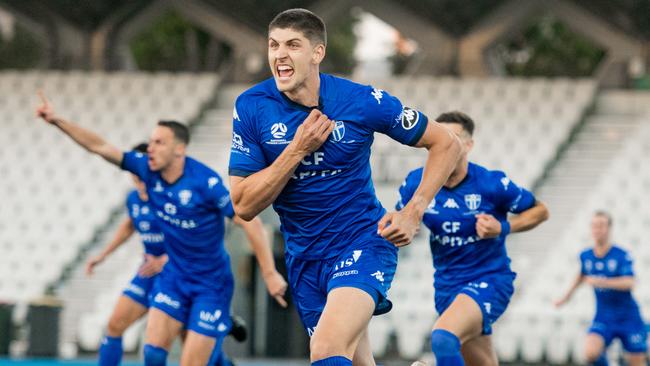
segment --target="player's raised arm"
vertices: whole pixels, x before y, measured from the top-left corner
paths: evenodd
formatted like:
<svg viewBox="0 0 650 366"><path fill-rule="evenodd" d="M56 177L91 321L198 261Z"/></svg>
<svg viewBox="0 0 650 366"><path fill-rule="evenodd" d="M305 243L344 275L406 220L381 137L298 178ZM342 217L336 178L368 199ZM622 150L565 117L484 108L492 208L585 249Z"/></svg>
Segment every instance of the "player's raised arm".
<svg viewBox="0 0 650 366"><path fill-rule="evenodd" d="M81 146L90 152L98 155L114 165L120 166L122 161L123 156L122 152L115 147L111 145L101 137L94 133L56 115L53 108L47 98L39 91L38 93L41 103L36 109L36 115L48 123L57 127Z"/></svg>
<svg viewBox="0 0 650 366"><path fill-rule="evenodd" d="M334 127L334 123L318 110L313 109L297 131L292 141L271 165L246 177L238 176L231 171L230 177L231 195L234 209L238 216L247 221L251 220L266 208L273 203L285 186L302 160L309 154L317 150L327 139Z"/></svg>
<svg viewBox="0 0 650 366"><path fill-rule="evenodd" d="M378 229L379 234L397 246L401 246L409 244L419 227L423 214L435 195L447 180L454 169L461 155L461 144L457 137L436 122L428 123L422 136L415 146L428 149L428 157L425 165L421 182L406 206L398 212L390 212L379 222Z"/></svg>
<svg viewBox="0 0 650 366"><path fill-rule="evenodd" d="M94 267L104 261L107 257L124 243L128 240L135 230L133 222L130 218L126 218L119 226L112 239L102 251L99 255L95 256L88 260L86 264L86 275L89 276L93 274Z"/></svg>
<svg viewBox="0 0 650 366"><path fill-rule="evenodd" d="M243 229L256 257L261 273L269 293L282 307L286 308L288 305L284 297L288 286L287 283L280 273L277 271L271 247L265 230L262 221L257 217L250 221L246 221L234 215L233 221Z"/></svg>

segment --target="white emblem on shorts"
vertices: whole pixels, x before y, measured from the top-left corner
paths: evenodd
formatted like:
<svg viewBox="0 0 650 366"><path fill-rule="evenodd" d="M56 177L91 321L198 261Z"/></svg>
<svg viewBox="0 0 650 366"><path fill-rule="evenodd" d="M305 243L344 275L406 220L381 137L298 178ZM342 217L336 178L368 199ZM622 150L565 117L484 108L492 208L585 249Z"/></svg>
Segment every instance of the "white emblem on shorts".
<svg viewBox="0 0 650 366"><path fill-rule="evenodd" d="M483 303L483 304L487 313L490 314L491 312L491 303L487 302Z"/></svg>
<svg viewBox="0 0 650 366"><path fill-rule="evenodd" d="M383 283L384 281L384 272L377 271L374 273L370 275L374 277L378 280Z"/></svg>

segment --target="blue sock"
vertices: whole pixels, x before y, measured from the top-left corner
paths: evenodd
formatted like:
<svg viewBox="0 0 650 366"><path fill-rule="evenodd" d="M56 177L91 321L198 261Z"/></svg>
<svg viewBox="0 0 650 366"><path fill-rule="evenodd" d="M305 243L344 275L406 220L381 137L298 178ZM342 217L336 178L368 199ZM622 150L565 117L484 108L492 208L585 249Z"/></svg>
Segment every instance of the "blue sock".
<svg viewBox="0 0 650 366"><path fill-rule="evenodd" d="M352 361L346 358L347 357L337 356L332 356L334 357L329 357L325 359L319 360L311 363L311 366L352 366Z"/></svg>
<svg viewBox="0 0 650 366"><path fill-rule="evenodd" d="M105 336L102 340L101 345L99 351L99 366L116 366L120 364L122 358L123 352L122 341L122 337L115 337Z"/></svg>
<svg viewBox="0 0 650 366"><path fill-rule="evenodd" d="M591 365L596 366L608 366L608 361L606 356L606 352L603 352L599 358Z"/></svg>
<svg viewBox="0 0 650 366"><path fill-rule="evenodd" d="M464 361L461 354L461 344L458 338L450 332L440 329L435 329L431 335L431 347L436 359L436 366L461 366L465 365Z"/></svg>
<svg viewBox="0 0 650 366"><path fill-rule="evenodd" d="M153 345L145 344L144 349L144 360L146 366L166 366L166 360L168 352L164 349Z"/></svg>

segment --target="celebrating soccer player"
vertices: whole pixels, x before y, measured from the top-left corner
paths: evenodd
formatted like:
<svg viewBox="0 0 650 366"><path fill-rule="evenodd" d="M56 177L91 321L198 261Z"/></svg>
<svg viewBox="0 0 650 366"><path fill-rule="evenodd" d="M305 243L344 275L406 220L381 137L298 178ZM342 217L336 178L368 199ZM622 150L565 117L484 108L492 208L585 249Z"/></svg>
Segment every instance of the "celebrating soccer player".
<svg viewBox="0 0 650 366"><path fill-rule="evenodd" d="M258 259L269 293L285 306L283 297L287 284L277 271L261 220L251 217L246 222L235 215L228 192L220 176L208 167L186 155L189 133L187 127L175 121L160 121L152 132L146 154L138 152L122 152L94 133L56 115L48 100L41 93L42 103L37 109L37 115L66 134L85 149L134 174L144 183L151 208L165 237L164 247L169 259L156 281L153 291L146 332L144 349L145 365L164 365L173 340L186 328L187 333L181 357L181 365L207 365L214 348L218 348L231 327L230 306L234 287L230 261L223 244L225 216L243 227Z"/></svg>
<svg viewBox="0 0 650 366"><path fill-rule="evenodd" d="M235 212L245 219L250 219L272 204L279 215L286 244L286 260L290 285L303 323L311 337L310 354L312 365L325 366L352 365L374 365L366 327L373 314L381 314L390 310L391 305L386 296L396 268L397 247L408 244L418 228L427 205L448 177L459 158L460 142L438 123L429 123L426 116L401 104L399 100L384 91L319 72L319 66L325 55L327 41L324 23L318 16L304 9L291 9L278 14L268 26L268 59L273 77L244 92L236 101L233 119L233 137L229 170ZM411 203L400 212L387 214L375 196L369 162L370 149L374 132L384 133L404 144L426 148L429 152L423 182L414 194Z"/></svg>
<svg viewBox="0 0 650 366"><path fill-rule="evenodd" d="M629 365L634 366L646 365L647 339L647 333L639 308L631 292L635 282L631 256L623 249L613 244L610 239L610 232L612 224L611 216L603 211L596 211L591 220L591 232L594 245L580 254L581 269L567 294L554 304L559 307L568 302L577 288L584 282L594 287L596 302L596 313L585 342L585 357L588 362L596 366L607 366L606 350L614 338L619 338L627 354Z"/></svg>
<svg viewBox="0 0 650 366"><path fill-rule="evenodd" d="M438 366L475 365L497 365L498 361L491 342L492 325L504 312L514 291L513 284L516 275L510 268L510 260L506 252L505 241L508 234L530 230L548 218L548 212L544 204L536 200L531 193L512 182L503 172L490 170L468 161L468 154L473 145L474 121L462 112L442 113L435 121L443 124L460 139L464 147L462 157L444 186L431 202L424 215L423 222L431 232L430 243L435 271L435 304L439 317L434 325L431 337L431 346ZM399 190L400 200L397 204L397 209L404 210L413 199L418 185L428 179L420 168L409 173ZM509 219L508 212L518 214Z"/></svg>

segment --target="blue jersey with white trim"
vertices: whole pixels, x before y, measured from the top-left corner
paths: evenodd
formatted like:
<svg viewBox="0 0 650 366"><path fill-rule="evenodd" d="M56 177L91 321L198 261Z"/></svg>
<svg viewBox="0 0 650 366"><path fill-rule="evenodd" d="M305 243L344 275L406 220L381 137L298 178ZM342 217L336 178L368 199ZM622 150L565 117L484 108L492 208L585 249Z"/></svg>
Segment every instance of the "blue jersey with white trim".
<svg viewBox="0 0 650 366"><path fill-rule="evenodd" d="M632 258L626 251L617 246L612 246L606 255L602 257L597 257L592 248L586 249L580 254L581 268L582 275L589 276L609 278L613 278L627 276L634 276ZM596 320L607 321L640 320L639 307L634 299L630 290L620 290L600 288L594 288L596 303Z"/></svg>
<svg viewBox="0 0 650 366"><path fill-rule="evenodd" d="M431 231L430 244L435 272L435 288L441 290L466 284L480 276L492 274L512 273L509 258L506 251L504 236L488 239L479 239L476 230L476 215L480 213L490 214L500 221L506 221L508 212L519 213L531 208L536 202L532 193L520 187L513 182L502 172L489 170L476 164L469 163L467 176L456 187L448 188L443 186L425 212L422 223ZM422 178L423 169L419 168L409 173L399 190L400 198L396 206L398 210L403 208L412 197Z"/></svg>
<svg viewBox="0 0 650 366"><path fill-rule="evenodd" d="M233 217L234 213L229 194L220 176L210 168L190 157L186 157L182 176L175 182L170 184L162 178L160 172L149 169L146 155L138 152L126 152L123 157L122 168L138 176L146 185L150 207L154 212L165 238L165 251L170 259L164 268L194 281L209 283L220 283L217 279L224 275L226 270L230 276L229 258L224 247L225 217Z"/></svg>
<svg viewBox="0 0 650 366"><path fill-rule="evenodd" d="M398 99L381 90L325 74L320 74L319 109L335 122L335 128L323 146L303 159L273 205L280 218L287 250L291 255L303 259L325 259L337 256L352 243L376 237L377 223L385 211L377 199L371 179L369 156L375 132L383 133L404 144L415 145L426 129L427 117L417 111L403 106ZM233 121L233 136L229 169L229 175L246 177L267 167L279 156L291 141L297 129L307 117L311 109L293 102L278 90L273 79L268 79L240 95L236 102Z"/></svg>
<svg viewBox="0 0 650 366"><path fill-rule="evenodd" d="M160 228L157 220L153 211L149 205L149 202L141 199L137 190L133 190L127 197L126 205L129 217L132 221L134 228L138 232L144 247L145 253L150 254L155 256L159 256L165 253L164 246L164 235Z"/></svg>

